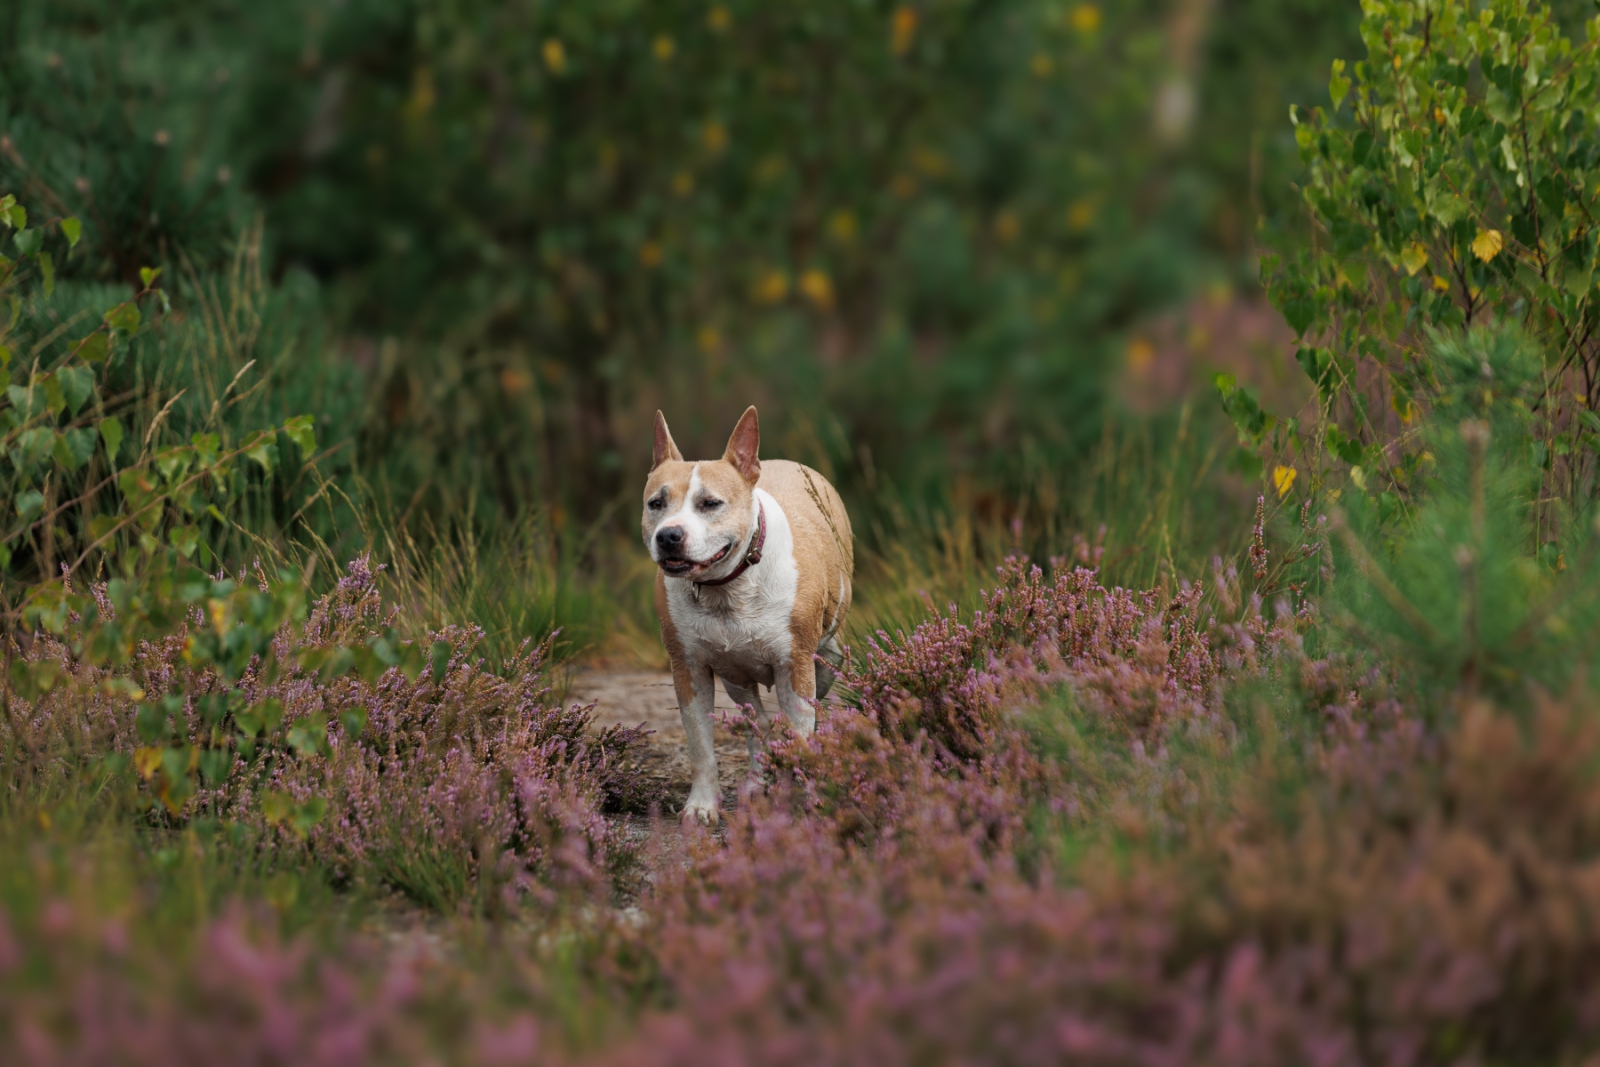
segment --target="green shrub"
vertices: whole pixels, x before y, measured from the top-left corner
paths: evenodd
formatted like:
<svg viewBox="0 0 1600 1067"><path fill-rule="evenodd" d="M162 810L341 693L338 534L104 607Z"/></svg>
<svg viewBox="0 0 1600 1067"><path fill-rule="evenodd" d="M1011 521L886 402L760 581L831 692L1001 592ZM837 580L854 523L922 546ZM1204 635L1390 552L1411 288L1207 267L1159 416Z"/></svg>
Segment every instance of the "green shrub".
<svg viewBox="0 0 1600 1067"><path fill-rule="evenodd" d="M1290 113L1308 174L1304 196L1318 227L1312 245L1264 258L1261 278L1302 343L1296 358L1318 388L1315 418L1265 425L1237 417L1245 441L1303 457L1319 485L1334 466L1356 467L1355 480L1408 494L1425 476L1426 452L1413 428L1420 409L1474 406L1473 391L1524 403L1550 491L1576 503L1593 496L1600 425L1590 411L1600 357L1594 334L1599 229L1592 216L1600 150L1593 119L1600 106L1599 24L1588 24L1586 44L1568 38L1548 5L1527 0L1400 2L1364 4L1364 61L1335 61L1330 84L1332 107ZM1461 348L1436 338L1484 323L1520 324L1536 357L1505 366L1461 364Z"/></svg>

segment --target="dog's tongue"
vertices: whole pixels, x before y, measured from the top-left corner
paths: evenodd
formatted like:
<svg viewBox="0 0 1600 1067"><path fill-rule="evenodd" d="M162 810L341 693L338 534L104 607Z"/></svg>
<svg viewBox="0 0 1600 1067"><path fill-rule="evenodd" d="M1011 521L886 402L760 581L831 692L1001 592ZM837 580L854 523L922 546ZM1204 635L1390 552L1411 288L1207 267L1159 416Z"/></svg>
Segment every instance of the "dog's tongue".
<svg viewBox="0 0 1600 1067"><path fill-rule="evenodd" d="M659 565L663 571L673 576L683 576L698 571L703 571L718 563L727 556L732 547L731 543L722 548L710 558L704 561L682 560L662 560Z"/></svg>

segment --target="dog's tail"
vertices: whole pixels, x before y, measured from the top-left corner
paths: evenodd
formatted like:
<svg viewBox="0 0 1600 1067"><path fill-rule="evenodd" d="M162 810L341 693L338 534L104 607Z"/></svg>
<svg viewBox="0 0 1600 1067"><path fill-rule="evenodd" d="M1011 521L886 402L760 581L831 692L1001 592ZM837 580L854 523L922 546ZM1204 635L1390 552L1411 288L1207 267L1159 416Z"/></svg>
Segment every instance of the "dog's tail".
<svg viewBox="0 0 1600 1067"><path fill-rule="evenodd" d="M838 670L842 667L844 654L835 636L829 635L823 639L815 654L824 661L816 665L816 700L823 700L833 685Z"/></svg>

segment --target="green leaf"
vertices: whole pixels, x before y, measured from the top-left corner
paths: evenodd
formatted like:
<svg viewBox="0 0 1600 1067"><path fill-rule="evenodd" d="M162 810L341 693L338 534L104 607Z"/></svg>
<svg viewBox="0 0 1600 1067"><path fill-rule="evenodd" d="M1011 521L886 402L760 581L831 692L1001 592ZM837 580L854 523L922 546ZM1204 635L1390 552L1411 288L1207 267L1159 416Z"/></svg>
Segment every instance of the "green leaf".
<svg viewBox="0 0 1600 1067"><path fill-rule="evenodd" d="M37 490L30 489L18 494L14 502L20 517L23 521L30 521L42 512L44 499L43 494Z"/></svg>
<svg viewBox="0 0 1600 1067"><path fill-rule="evenodd" d="M58 462L70 470L77 470L83 466L93 454L95 442L95 431L87 427L67 429L56 438L53 453Z"/></svg>
<svg viewBox="0 0 1600 1067"><path fill-rule="evenodd" d="M139 271L139 276L142 284L142 288L149 289L152 283L161 273L161 268L141 267Z"/></svg>
<svg viewBox="0 0 1600 1067"><path fill-rule="evenodd" d="M280 698L267 698L259 704L256 709L261 718L264 725L264 729L270 732L276 728L282 720L284 710Z"/></svg>
<svg viewBox="0 0 1600 1067"><path fill-rule="evenodd" d="M313 425L314 421L313 416L301 415L288 419L284 426L284 431L297 446L303 460L307 460L315 453L316 445Z"/></svg>
<svg viewBox="0 0 1600 1067"><path fill-rule="evenodd" d="M110 337L106 332L97 331L82 340L76 350L76 354L85 361L92 364L104 362L110 354Z"/></svg>
<svg viewBox="0 0 1600 1067"><path fill-rule="evenodd" d="M163 451L156 458L156 466L165 481L170 485L178 484L187 474L193 462L194 452L190 447L176 446Z"/></svg>
<svg viewBox="0 0 1600 1067"><path fill-rule="evenodd" d="M328 805L326 799L321 797L313 797L304 802L290 818L290 827L301 836L304 836L319 823L326 813Z"/></svg>
<svg viewBox="0 0 1600 1067"><path fill-rule="evenodd" d="M66 408L67 402L60 380L56 374L50 374L40 380L36 389L36 393L42 391L46 411L53 415L58 415Z"/></svg>
<svg viewBox="0 0 1600 1067"><path fill-rule="evenodd" d="M46 427L36 427L22 433L18 440L22 452L31 462L42 462L55 444L55 431Z"/></svg>
<svg viewBox="0 0 1600 1067"><path fill-rule="evenodd" d="M1352 83L1344 74L1346 64L1343 59L1333 59L1332 64L1332 71L1329 84L1329 90L1333 107L1336 111L1349 92Z"/></svg>
<svg viewBox="0 0 1600 1067"><path fill-rule="evenodd" d="M99 515L90 520L89 527L91 541L97 542L118 526L121 520L117 516L111 515Z"/></svg>
<svg viewBox="0 0 1600 1067"><path fill-rule="evenodd" d="M215 727L222 721L228 710L228 695L224 692L213 692L198 700L197 704L201 713L203 722L209 727Z"/></svg>
<svg viewBox="0 0 1600 1067"><path fill-rule="evenodd" d="M105 323L114 331L127 335L132 335L138 328L142 319L139 309L133 302L129 301L119 305L106 312L104 318Z"/></svg>
<svg viewBox="0 0 1600 1067"><path fill-rule="evenodd" d="M108 459L115 463L122 442L124 438L124 428L117 417L108 417L99 423L98 428Z"/></svg>
<svg viewBox="0 0 1600 1067"><path fill-rule="evenodd" d="M271 435L259 432L248 439L245 445L245 456L262 467L264 471L270 474L274 470L277 460L277 450Z"/></svg>
<svg viewBox="0 0 1600 1067"><path fill-rule="evenodd" d="M41 251L38 255L38 263L43 281L43 290L46 296L53 294L55 286L55 273L53 260L49 253Z"/></svg>
<svg viewBox="0 0 1600 1067"><path fill-rule="evenodd" d="M60 220L60 227L63 234L68 240L69 248L75 248L81 237L81 223L78 218L69 216Z"/></svg>
<svg viewBox="0 0 1600 1067"><path fill-rule="evenodd" d="M1352 143L1352 161L1355 166L1365 166L1368 161L1369 155L1373 147L1374 141L1372 134L1364 129L1357 133Z"/></svg>
<svg viewBox="0 0 1600 1067"><path fill-rule="evenodd" d="M75 416L92 396L94 388L94 373L86 367L76 366L68 366L57 369L56 376L69 410Z"/></svg>
<svg viewBox="0 0 1600 1067"><path fill-rule="evenodd" d="M1239 385L1232 374L1218 373L1212 377L1224 410L1234 424L1242 443L1260 444L1264 439L1278 424L1278 418L1263 411L1252 392L1247 388Z"/></svg>
<svg viewBox="0 0 1600 1067"><path fill-rule="evenodd" d="M197 526L189 525L170 529L168 536L169 542L178 553L185 559L192 559L199 545L199 530Z"/></svg>
<svg viewBox="0 0 1600 1067"><path fill-rule="evenodd" d="M285 821L297 808L294 798L286 793L275 791L262 792L260 803L262 815L269 825L278 825Z"/></svg>
<svg viewBox="0 0 1600 1067"><path fill-rule="evenodd" d="M42 246L43 234L40 229L19 229L15 235L14 240L20 255L25 256L32 255L38 252Z"/></svg>
<svg viewBox="0 0 1600 1067"><path fill-rule="evenodd" d="M177 748L167 748L162 753L161 765L163 781L158 793L164 807L175 816L179 814L187 800L194 794L195 788L189 772L191 757L189 748L185 746Z"/></svg>
<svg viewBox="0 0 1600 1067"><path fill-rule="evenodd" d="M358 738L363 731L368 719L368 714L365 708L357 707L345 711L339 716L345 731L346 737L352 740Z"/></svg>
<svg viewBox="0 0 1600 1067"><path fill-rule="evenodd" d="M290 747L303 756L308 757L324 752L327 748L326 719L319 712L301 721L289 730L287 740Z"/></svg>
<svg viewBox="0 0 1600 1067"><path fill-rule="evenodd" d="M216 786L224 782L234 760L230 750L223 748L208 749L201 752L199 763L200 772L208 784Z"/></svg>
<svg viewBox="0 0 1600 1067"><path fill-rule="evenodd" d="M195 451L196 457L201 467L209 467L216 463L220 448L220 437L215 434L197 433L191 436L191 442Z"/></svg>
<svg viewBox="0 0 1600 1067"><path fill-rule="evenodd" d="M156 703L141 704L135 716L135 724L138 737L147 744L153 744L168 737L168 713L163 705Z"/></svg>

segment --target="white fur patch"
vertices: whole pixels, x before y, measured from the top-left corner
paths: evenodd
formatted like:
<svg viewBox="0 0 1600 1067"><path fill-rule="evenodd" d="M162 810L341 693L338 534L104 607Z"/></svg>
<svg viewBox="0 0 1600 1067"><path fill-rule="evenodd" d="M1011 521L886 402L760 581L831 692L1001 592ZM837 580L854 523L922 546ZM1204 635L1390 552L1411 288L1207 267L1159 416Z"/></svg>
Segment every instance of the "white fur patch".
<svg viewBox="0 0 1600 1067"><path fill-rule="evenodd" d="M793 645L792 618L799 583L793 531L783 510L772 495L758 488L752 494L752 531L757 507L765 509L767 532L761 560L738 579L724 586L697 586L687 578L665 578L668 608L688 660L706 664L720 677L744 688L757 682L772 687L779 673L788 673Z"/></svg>

